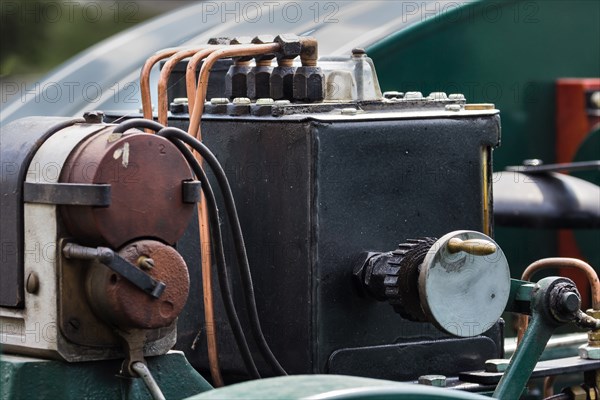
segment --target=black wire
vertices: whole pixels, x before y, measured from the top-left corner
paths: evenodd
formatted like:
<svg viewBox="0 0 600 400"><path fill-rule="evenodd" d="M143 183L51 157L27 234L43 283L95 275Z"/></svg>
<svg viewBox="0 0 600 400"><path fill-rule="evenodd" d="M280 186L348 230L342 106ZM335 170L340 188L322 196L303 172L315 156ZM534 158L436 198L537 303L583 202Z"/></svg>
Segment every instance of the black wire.
<svg viewBox="0 0 600 400"><path fill-rule="evenodd" d="M225 173L218 160L210 150L202 143L181 129L171 127L167 127L158 132L162 135L174 137L186 143L196 150L208 164L213 171L218 183L224 198L226 211L229 216L239 265L245 299L252 332L257 342L260 352L276 373L283 375L288 375L273 354L264 337L261 327L256 304L251 274L244 241L232 191Z"/></svg>
<svg viewBox="0 0 600 400"><path fill-rule="evenodd" d="M159 131L165 128L165 126L155 121L147 119L141 118L135 118L120 122L117 126L113 131L113 133L123 133L128 130L134 128L145 128L150 129L155 131Z"/></svg>
<svg viewBox="0 0 600 400"><path fill-rule="evenodd" d="M228 276L222 238L222 234L218 216L218 210L214 193L206 176L200 165L194 157L190 150L181 142L173 138L169 138L172 142L182 153L194 171L196 175L201 182L206 199L215 247L216 247L216 255L217 271L221 293L227 315L236 341L248 373L253 377L259 379L260 375L253 359L240 321L236 311L231 290L230 280ZM156 135L163 136L160 132Z"/></svg>
<svg viewBox="0 0 600 400"><path fill-rule="evenodd" d="M261 378L253 359L237 313L235 307L231 290L230 281L228 277L223 245L222 234L218 216L218 209L214 192L206 175L201 167L189 149L180 141L175 138L170 137L170 135L159 132L156 135L168 138L178 149L186 159L197 177L200 181L205 194L211 227L213 232L212 235L214 239L213 244L216 248L216 258L218 277L221 294L230 326L234 335L235 340L244 362L246 368L249 374L255 378ZM113 132L120 133L132 128L146 128L159 131L165 128L161 123L144 119L136 119L126 121L120 124Z"/></svg>

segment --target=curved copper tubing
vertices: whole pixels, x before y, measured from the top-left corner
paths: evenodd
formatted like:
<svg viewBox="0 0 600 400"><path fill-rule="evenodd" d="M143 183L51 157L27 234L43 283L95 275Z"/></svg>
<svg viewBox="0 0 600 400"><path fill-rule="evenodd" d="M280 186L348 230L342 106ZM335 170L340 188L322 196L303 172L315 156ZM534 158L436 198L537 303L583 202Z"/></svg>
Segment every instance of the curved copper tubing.
<svg viewBox="0 0 600 400"><path fill-rule="evenodd" d="M188 99L188 104L189 110L193 110L195 102L196 90L196 71L199 63L213 52L218 49L223 48L223 46L214 46L214 48L208 48L200 51L195 54L189 61L186 70L186 91Z"/></svg>
<svg viewBox="0 0 600 400"><path fill-rule="evenodd" d="M158 104L157 108L158 112L158 122L166 126L168 122L168 106L169 108L167 92L169 78L176 65L182 60L192 56L198 52L207 48L207 46L203 46L199 47L182 50L172 55L164 65L161 71L158 83Z"/></svg>
<svg viewBox="0 0 600 400"><path fill-rule="evenodd" d="M271 43L267 44L234 45L212 52L205 60L201 69L193 109L190 118L189 134L201 140L200 122L206 97L208 78L211 69L218 59L223 58L245 56L253 56L278 51L281 46L277 43Z"/></svg>
<svg viewBox="0 0 600 400"><path fill-rule="evenodd" d="M150 86L150 74L153 67L156 63L175 54L181 50L181 48L164 49L156 53L147 59L141 70L140 77L140 87L142 106L143 118L153 120ZM151 132L151 130L147 130L147 132Z"/></svg>
<svg viewBox="0 0 600 400"><path fill-rule="evenodd" d="M581 260L572 258L546 258L534 262L527 267L523 273L521 279L527 281L538 271L549 268L571 268L583 271L586 275L591 286L592 309L600 309L600 281L596 272L589 264ZM528 320L526 316L522 315L518 315L515 324L517 331L517 343L520 343L528 325Z"/></svg>

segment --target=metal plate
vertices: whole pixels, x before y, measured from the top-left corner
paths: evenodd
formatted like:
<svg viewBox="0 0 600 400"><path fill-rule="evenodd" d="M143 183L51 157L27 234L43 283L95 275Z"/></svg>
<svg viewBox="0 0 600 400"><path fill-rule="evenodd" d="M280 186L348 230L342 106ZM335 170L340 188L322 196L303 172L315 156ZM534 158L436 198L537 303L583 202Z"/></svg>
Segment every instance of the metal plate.
<svg viewBox="0 0 600 400"><path fill-rule="evenodd" d="M487 330L497 322L506 307L510 291L510 271L505 255L497 244L489 237L481 233L473 231L455 231L444 236L437 241L426 256L421 268L419 279L419 288L421 304L426 312L440 329L456 336L466 337L479 335ZM452 254L447 247L451 238L457 238L462 240L477 239L490 241L496 245L496 252L486 256L477 256L461 251Z"/></svg>

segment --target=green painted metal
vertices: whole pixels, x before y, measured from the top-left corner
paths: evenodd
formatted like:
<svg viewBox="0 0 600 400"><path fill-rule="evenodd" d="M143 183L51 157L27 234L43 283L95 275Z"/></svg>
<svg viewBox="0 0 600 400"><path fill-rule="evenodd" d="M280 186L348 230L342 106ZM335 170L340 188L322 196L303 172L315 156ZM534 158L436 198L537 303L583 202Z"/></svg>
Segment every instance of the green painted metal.
<svg viewBox="0 0 600 400"><path fill-rule="evenodd" d="M502 127L502 145L494 154L494 170L501 171L505 166L519 164L526 158L541 158L547 163L555 162L555 80L562 77L600 77L600 1L533 0L505 0L501 1L477 1L459 9L454 5L445 10L443 3L433 2L422 15L411 14L406 17L419 18L433 17L387 38L368 48L368 52L375 62L382 90L464 93L469 102L492 102L501 111ZM556 255L557 242L555 231L507 228L496 228L495 238L507 255L513 276L519 276L526 266L534 260Z"/></svg>
<svg viewBox="0 0 600 400"><path fill-rule="evenodd" d="M536 284L536 288L531 293L531 304L532 316L528 327L522 340L513 356L511 357L511 361L494 392L493 397L501 399L519 399L533 370L544 350L548 341L559 324L555 321L551 319L551 313L547 310L548 306L547 293L552 284L557 278L551 277L542 279Z"/></svg>
<svg viewBox="0 0 600 400"><path fill-rule="evenodd" d="M487 397L472 393L443 389L420 385L399 383L390 381L337 375L299 375L264 379L237 384L207 392L192 397L187 400L222 399L259 399L266 400L275 399L279 400L294 399L348 399L381 400L404 399L402 400L423 399L439 400L446 399L486 399Z"/></svg>
<svg viewBox="0 0 600 400"><path fill-rule="evenodd" d="M511 279L511 284L509 296L505 310L506 312L517 313L523 313L528 314L530 311L530 301L532 292L535 285L530 282L515 279Z"/></svg>
<svg viewBox="0 0 600 400"><path fill-rule="evenodd" d="M0 398L10 400L30 398L72 400L86 399L91 400L119 399L126 400L148 400L150 395L141 379L124 378L117 376L122 360L76 363L69 363L2 354L0 361ZM165 355L147 358L149 368L167 399L171 400L180 399L212 389L211 385L191 367L181 352L171 352Z"/></svg>

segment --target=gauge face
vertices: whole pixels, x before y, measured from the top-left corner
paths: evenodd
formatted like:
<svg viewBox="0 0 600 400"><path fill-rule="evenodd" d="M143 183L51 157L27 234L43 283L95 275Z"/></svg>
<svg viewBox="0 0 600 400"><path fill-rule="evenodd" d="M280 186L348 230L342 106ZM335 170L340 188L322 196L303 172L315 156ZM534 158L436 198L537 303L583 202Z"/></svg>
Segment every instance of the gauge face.
<svg viewBox="0 0 600 400"><path fill-rule="evenodd" d="M440 238L430 249L423 262L419 276L419 288L421 304L425 312L440 329L455 336L466 337L479 335L491 328L504 312L510 292L510 271L505 255L497 244L489 237L481 233L473 231L454 231ZM451 244L464 243L462 251Z"/></svg>

